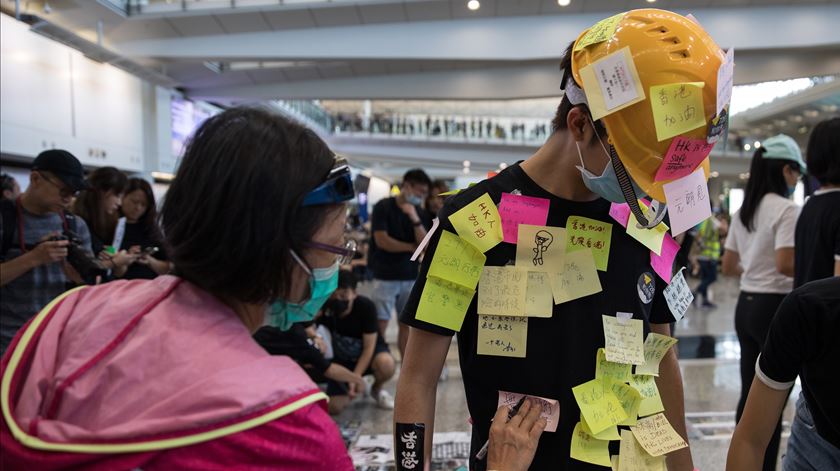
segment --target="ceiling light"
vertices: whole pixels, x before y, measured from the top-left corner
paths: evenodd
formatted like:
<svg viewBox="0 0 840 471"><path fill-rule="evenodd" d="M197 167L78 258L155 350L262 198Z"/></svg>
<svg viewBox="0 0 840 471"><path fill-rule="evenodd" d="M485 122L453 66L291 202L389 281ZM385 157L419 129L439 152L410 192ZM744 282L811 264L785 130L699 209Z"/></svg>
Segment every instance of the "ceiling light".
<svg viewBox="0 0 840 471"><path fill-rule="evenodd" d="M503 170L507 168L508 166L509 165L504 162L503 162L499 164L499 168Z"/></svg>
<svg viewBox="0 0 840 471"><path fill-rule="evenodd" d="M655 3L656 0L647 0L648 3Z"/></svg>
<svg viewBox="0 0 840 471"><path fill-rule="evenodd" d="M714 171L710 173L710 177L712 178L716 178L719 177L719 172L715 171Z"/></svg>
<svg viewBox="0 0 840 471"><path fill-rule="evenodd" d="M557 2L559 6L564 7L568 6L570 4L570 0L558 0L558 2Z"/></svg>
<svg viewBox="0 0 840 471"><path fill-rule="evenodd" d="M469 0L467 4L468 9L474 11L479 9L480 7L480 2L477 0Z"/></svg>
<svg viewBox="0 0 840 471"><path fill-rule="evenodd" d="M747 151L751 150L751 145L748 143L743 146L743 147L745 151Z"/></svg>
<svg viewBox="0 0 840 471"><path fill-rule="evenodd" d="M464 162L463 160L463 165L465 168L469 168L471 166L471 162L469 160L465 160Z"/></svg>
<svg viewBox="0 0 840 471"><path fill-rule="evenodd" d="M761 146L761 145L760 141L755 141L753 145L756 149L760 148Z"/></svg>

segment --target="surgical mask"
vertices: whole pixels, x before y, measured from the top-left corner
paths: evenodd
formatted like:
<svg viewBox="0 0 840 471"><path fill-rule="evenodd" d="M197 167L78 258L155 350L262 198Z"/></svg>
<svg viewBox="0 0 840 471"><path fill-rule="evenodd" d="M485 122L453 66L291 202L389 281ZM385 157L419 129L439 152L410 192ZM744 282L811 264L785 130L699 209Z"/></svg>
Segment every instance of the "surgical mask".
<svg viewBox="0 0 840 471"><path fill-rule="evenodd" d="M309 276L310 299L302 303L295 303L284 300L277 301L271 305L269 316L269 323L283 331L288 331L294 323L311 321L338 287L338 275L340 266L337 260L332 266L325 268L317 268L310 270L295 252L292 252L293 257Z"/></svg>
<svg viewBox="0 0 840 471"><path fill-rule="evenodd" d="M418 196L411 194L406 194L405 197L406 202L407 202L412 205L416 206L420 206L422 204L423 200Z"/></svg>
<svg viewBox="0 0 840 471"><path fill-rule="evenodd" d="M625 198L617 178L611 159L610 155L600 137L595 133L602 148L609 159L603 172L600 176L596 176L585 168L578 142L575 143L581 164L581 166L576 166L581 173L584 184L590 191L609 201L616 203L626 203ZM636 194L639 198L643 197L644 193L633 183ZM596 125L590 120L594 130Z"/></svg>
<svg viewBox="0 0 840 471"><path fill-rule="evenodd" d="M788 186L787 189L787 197L790 197L794 195L796 188L795 184L794 186Z"/></svg>

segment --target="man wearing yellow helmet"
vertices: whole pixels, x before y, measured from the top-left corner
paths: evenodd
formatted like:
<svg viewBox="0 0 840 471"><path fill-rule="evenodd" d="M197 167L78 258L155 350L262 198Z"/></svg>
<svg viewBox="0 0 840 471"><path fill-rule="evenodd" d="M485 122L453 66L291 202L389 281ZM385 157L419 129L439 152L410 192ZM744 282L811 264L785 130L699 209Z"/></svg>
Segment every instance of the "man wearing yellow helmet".
<svg viewBox="0 0 840 471"><path fill-rule="evenodd" d="M618 425L631 425L662 412L681 438L673 435L676 443L685 438L682 381L672 342L662 348L657 377L638 369L646 362L612 357L618 349L628 354L629 338L617 342L613 328L636 330L630 337L668 341L672 317L663 292L672 274L652 270L653 251L626 232L638 225L654 228L664 215L664 182L656 176L676 136L701 142L693 147L704 152L726 121L715 105L716 76L725 56L695 21L670 12L649 9L631 11L600 22L569 46L561 63L565 93L553 121L553 133L535 155L448 199L439 214L440 226L429 243L419 277L400 320L412 327L397 389L395 420L397 469L413 469L400 464L402 434L425 430L425 462L430 459L437 379L448 352L451 336L457 332L460 361L473 434L470 470L495 469L477 452L488 439L489 425L499 403L516 394L547 399L544 411L560 415L542 434L533 463L516 469L557 470L609 468L611 454L627 460L641 459L656 469L664 469L666 457L668 470L693 470L691 454L684 442L652 457L642 450L628 430L622 430L620 443ZM561 234L543 254L544 265L527 269L550 272L554 304L549 301L547 316L513 311L504 315L527 316L527 321L498 322L503 332L521 331L520 341L505 344L506 348L489 353L485 335L494 325L481 309L483 276L478 283L478 302L470 302L462 323L441 322L438 315L428 312L426 286L441 286L427 281L445 230L469 241L462 226L451 221L488 194L494 203L521 196L546 206L544 229ZM485 267L520 268L521 257L516 245L540 243L521 237L523 226L518 226L520 238L477 247L486 255ZM570 255L582 247L592 251L591 290L574 296L562 291L565 282L576 283L586 275L568 281L566 274L581 267L568 262ZM668 98L680 103L680 115L667 115L665 121L650 98L659 86L668 86ZM606 427L596 423L613 405L578 406L605 396L617 397L620 391L629 391L618 401L622 408ZM552 268L548 250L566 245L565 261ZM571 219L585 220L584 229L603 234L599 237L565 237L582 227ZM701 156L687 173L708 175L708 159ZM644 193L656 200L648 211L637 200ZM681 100L692 95L700 100L683 109ZM615 210L626 201L625 210L633 215L617 216ZM497 292L516 293L516 288L495 285ZM598 88L598 74L607 86ZM533 250L522 250L533 260Z"/></svg>

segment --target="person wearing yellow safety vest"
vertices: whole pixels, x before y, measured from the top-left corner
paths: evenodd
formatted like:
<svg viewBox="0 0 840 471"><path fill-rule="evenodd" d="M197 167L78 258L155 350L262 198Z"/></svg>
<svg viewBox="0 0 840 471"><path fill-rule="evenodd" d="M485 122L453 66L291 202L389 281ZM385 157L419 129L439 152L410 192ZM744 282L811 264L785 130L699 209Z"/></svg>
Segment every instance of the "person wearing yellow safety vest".
<svg viewBox="0 0 840 471"><path fill-rule="evenodd" d="M702 222L698 228L697 242L700 250L698 257L701 281L696 290L695 300L699 295L703 298L702 303L702 307L715 309L717 306L709 301L708 292L709 287L716 281L718 270L718 262L721 255L719 229L719 223L714 216Z"/></svg>

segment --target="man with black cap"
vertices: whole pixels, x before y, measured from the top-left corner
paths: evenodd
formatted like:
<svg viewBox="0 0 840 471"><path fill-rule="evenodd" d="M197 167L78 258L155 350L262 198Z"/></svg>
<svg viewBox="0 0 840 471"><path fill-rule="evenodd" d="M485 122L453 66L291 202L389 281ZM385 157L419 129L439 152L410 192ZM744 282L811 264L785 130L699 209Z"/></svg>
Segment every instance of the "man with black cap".
<svg viewBox="0 0 840 471"><path fill-rule="evenodd" d="M68 229L76 234L86 250L90 251L90 234L87 226L81 218L75 218L66 212L73 198L87 186L81 163L69 152L62 150L47 150L38 155L33 163L29 186L17 199L2 201L2 219L0 223L0 238L2 242L2 252L0 256L0 353L5 352L18 330L54 298L65 291L68 280L80 282L79 276L66 261L69 240L54 240Z"/></svg>

